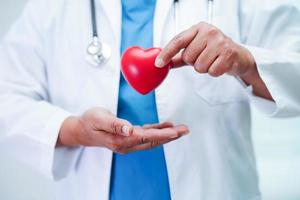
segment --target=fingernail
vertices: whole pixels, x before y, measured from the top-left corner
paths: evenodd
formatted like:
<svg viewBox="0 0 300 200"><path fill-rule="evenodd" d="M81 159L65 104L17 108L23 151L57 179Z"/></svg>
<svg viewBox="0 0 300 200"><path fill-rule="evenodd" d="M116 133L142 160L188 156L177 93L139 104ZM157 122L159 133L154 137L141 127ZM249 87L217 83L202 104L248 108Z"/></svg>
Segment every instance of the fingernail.
<svg viewBox="0 0 300 200"><path fill-rule="evenodd" d="M183 135L187 135L191 132L188 130L186 131L185 131Z"/></svg>
<svg viewBox="0 0 300 200"><path fill-rule="evenodd" d="M161 57L157 57L155 61L155 65L156 67L161 68L164 66L164 62L162 58Z"/></svg>
<svg viewBox="0 0 300 200"><path fill-rule="evenodd" d="M122 132L124 136L129 136L130 134L130 127L128 126L123 126L122 128Z"/></svg>
<svg viewBox="0 0 300 200"><path fill-rule="evenodd" d="M174 139L178 137L179 136L177 132L173 134L169 137L172 139Z"/></svg>

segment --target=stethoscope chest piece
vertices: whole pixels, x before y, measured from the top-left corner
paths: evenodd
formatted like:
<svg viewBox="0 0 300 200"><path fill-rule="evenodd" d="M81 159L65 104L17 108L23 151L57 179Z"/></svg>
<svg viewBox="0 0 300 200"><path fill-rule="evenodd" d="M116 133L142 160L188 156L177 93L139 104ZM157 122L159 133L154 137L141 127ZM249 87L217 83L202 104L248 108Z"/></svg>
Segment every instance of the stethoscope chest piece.
<svg viewBox="0 0 300 200"><path fill-rule="evenodd" d="M107 63L111 56L111 50L110 46L105 43L100 41L97 37L94 37L92 42L88 45L87 49L87 53L93 60L93 64L96 66L100 66Z"/></svg>
<svg viewBox="0 0 300 200"><path fill-rule="evenodd" d="M87 52L88 54L93 56L94 55L100 55L102 52L102 45L103 47L102 43L95 38L88 46L87 48Z"/></svg>
<svg viewBox="0 0 300 200"><path fill-rule="evenodd" d="M107 63L110 58L112 53L111 48L109 45L102 41L98 34L97 23L96 17L96 13L95 0L90 0L91 15L91 19L93 38L92 40L88 45L86 50L87 52L89 62L95 66L101 66Z"/></svg>

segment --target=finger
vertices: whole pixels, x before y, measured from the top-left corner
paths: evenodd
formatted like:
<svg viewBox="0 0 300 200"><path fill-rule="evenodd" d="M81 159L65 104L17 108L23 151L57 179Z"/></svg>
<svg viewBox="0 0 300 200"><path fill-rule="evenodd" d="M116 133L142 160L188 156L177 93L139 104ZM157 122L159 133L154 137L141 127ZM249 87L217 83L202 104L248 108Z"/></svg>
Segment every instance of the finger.
<svg viewBox="0 0 300 200"><path fill-rule="evenodd" d="M188 128L184 125L180 125L175 127L175 129L179 132L178 137L170 139L168 139L157 141L149 141L148 143L142 144L127 148L126 150L127 152L131 152L145 150L154 148L162 145L173 141L178 139L184 135L185 135L189 132Z"/></svg>
<svg viewBox="0 0 300 200"><path fill-rule="evenodd" d="M207 73L209 68L214 61L215 61L218 56L219 52L218 53L218 48L214 46L207 46L197 59L194 65L195 70L200 73Z"/></svg>
<svg viewBox="0 0 300 200"><path fill-rule="evenodd" d="M160 53L156 59L155 64L155 66L160 67L160 68L167 65L177 53L179 53L181 49L183 49L188 46L189 43L194 39L197 34L198 30L194 27L191 28L179 34L172 39Z"/></svg>
<svg viewBox="0 0 300 200"><path fill-rule="evenodd" d="M169 139L173 139L181 136L188 133L189 131L187 127L183 125L178 125L172 128L156 129L147 129L142 133L140 138L141 144L146 143L150 141L159 141Z"/></svg>
<svg viewBox="0 0 300 200"><path fill-rule="evenodd" d="M182 52L180 52L172 59L171 64L172 62L172 69L174 69L182 67L188 65L183 61L182 56Z"/></svg>
<svg viewBox="0 0 300 200"><path fill-rule="evenodd" d="M106 118L106 121L103 121L100 126L103 131L113 134L116 134L124 136L129 136L131 135L133 130L133 126L126 120L120 119L113 116L110 116Z"/></svg>
<svg viewBox="0 0 300 200"><path fill-rule="evenodd" d="M154 129L155 128L148 129L138 128L134 128L133 134L132 137L125 141L125 145L128 147L132 147L137 145L144 144L151 142L157 142L163 140L173 139L179 136L179 133L174 128Z"/></svg>
<svg viewBox="0 0 300 200"><path fill-rule="evenodd" d="M108 148L115 152L120 152L125 151L129 149L135 148L135 146L144 145L157 146L166 143L166 141L171 141L177 139L182 136L188 133L188 129L185 125L180 125L173 128L155 129L146 129L146 130L140 127L135 127L135 129L134 134L130 137L125 137L117 135L107 135L106 142ZM151 131L151 134L150 132L146 131ZM169 134L166 133L169 132ZM175 133L177 134L172 134Z"/></svg>
<svg viewBox="0 0 300 200"><path fill-rule="evenodd" d="M187 126L185 125L178 125L173 128L178 132L180 136L186 135L190 132Z"/></svg>
<svg viewBox="0 0 300 200"><path fill-rule="evenodd" d="M144 129L141 127L134 127L133 133L130 137L122 138L122 145L125 147L132 147L137 145L144 144L151 142L160 142L158 141L173 139L179 137L188 133L189 131L186 126L182 125L178 126L177 126L170 128L156 129L150 128L152 129Z"/></svg>
<svg viewBox="0 0 300 200"><path fill-rule="evenodd" d="M198 33L196 37L194 39L184 50L182 54L182 59L185 63L190 65L194 65L194 64L199 56L203 51L206 48L207 44L207 40L203 38L203 34Z"/></svg>
<svg viewBox="0 0 300 200"><path fill-rule="evenodd" d="M162 145L173 141L180 138L179 136L178 138L167 140L162 141L155 143L156 142L151 142L144 144L139 145L126 149L124 153L127 153L139 151L146 150L158 147Z"/></svg>
<svg viewBox="0 0 300 200"><path fill-rule="evenodd" d="M208 70L208 73L212 76L217 77L223 75L227 70L225 69L228 69L230 64L226 62L223 56L221 56L217 58Z"/></svg>
<svg viewBox="0 0 300 200"><path fill-rule="evenodd" d="M162 129L148 129L144 130L144 131L140 138L141 138L141 144L146 143L150 141L158 141L162 140L171 139L175 138L179 136L179 133L173 128L166 128Z"/></svg>
<svg viewBox="0 0 300 200"><path fill-rule="evenodd" d="M147 124L142 127L145 129L152 129L150 128L155 129L159 129L173 127L175 126L170 122L162 122L164 123L152 124Z"/></svg>
<svg viewBox="0 0 300 200"><path fill-rule="evenodd" d="M152 129L144 129L140 127L134 127L134 129L131 137L124 138L122 143L124 147L128 147L127 148L142 144L144 144L148 143L152 141L157 141L171 139L175 138L179 136L179 134L176 130L172 128L156 129L150 128Z"/></svg>

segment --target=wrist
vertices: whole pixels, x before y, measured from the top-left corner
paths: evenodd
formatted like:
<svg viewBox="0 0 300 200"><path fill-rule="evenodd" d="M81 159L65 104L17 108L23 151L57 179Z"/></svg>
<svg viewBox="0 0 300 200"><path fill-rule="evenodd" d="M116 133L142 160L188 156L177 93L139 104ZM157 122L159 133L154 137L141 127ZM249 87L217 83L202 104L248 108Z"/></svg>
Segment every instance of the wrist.
<svg viewBox="0 0 300 200"><path fill-rule="evenodd" d="M257 69L256 70L250 71L242 75L240 75L240 77L247 85L251 85L254 86L260 79Z"/></svg>
<svg viewBox="0 0 300 200"><path fill-rule="evenodd" d="M248 51L249 53L249 62L248 69L245 74L240 75L240 77L247 85L251 85L253 88L253 94L260 97L270 100L274 101L274 100L264 82L259 74L255 60L252 54Z"/></svg>
<svg viewBox="0 0 300 200"><path fill-rule="evenodd" d="M256 63L254 58L252 54L246 49L247 52L245 61L246 60L248 64L246 64L247 68L246 72L242 74L239 76L247 85L251 85L254 86L260 79L259 73L258 72Z"/></svg>
<svg viewBox="0 0 300 200"><path fill-rule="evenodd" d="M80 144L78 141L79 135L80 135L82 131L82 126L79 117L71 116L66 119L65 120L62 125L59 134L57 144L58 148L60 146L79 146Z"/></svg>

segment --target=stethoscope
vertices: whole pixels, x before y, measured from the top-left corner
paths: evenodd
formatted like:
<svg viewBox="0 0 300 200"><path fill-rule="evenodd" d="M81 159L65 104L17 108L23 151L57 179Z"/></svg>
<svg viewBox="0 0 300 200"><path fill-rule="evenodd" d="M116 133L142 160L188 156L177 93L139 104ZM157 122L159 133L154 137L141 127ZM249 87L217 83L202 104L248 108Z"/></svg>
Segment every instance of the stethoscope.
<svg viewBox="0 0 300 200"><path fill-rule="evenodd" d="M92 22L92 41L88 44L87 49L87 53L90 58L95 66L100 66L104 64L110 59L112 51L111 47L107 44L99 37L97 23L97 15L95 3L95 0L90 0L91 24ZM214 0L207 0L207 19L208 23L212 24L213 20L213 14ZM174 6L174 14L175 28L175 32L178 33L177 27L178 28L179 0L174 0L173 4Z"/></svg>
<svg viewBox="0 0 300 200"><path fill-rule="evenodd" d="M91 24L92 22L92 41L88 44L87 48L87 52L88 56L90 56L92 61L95 66L100 66L104 64L110 59L111 55L111 47L103 41L101 39L98 34L97 19L97 15L95 3L95 0L90 0Z"/></svg>

